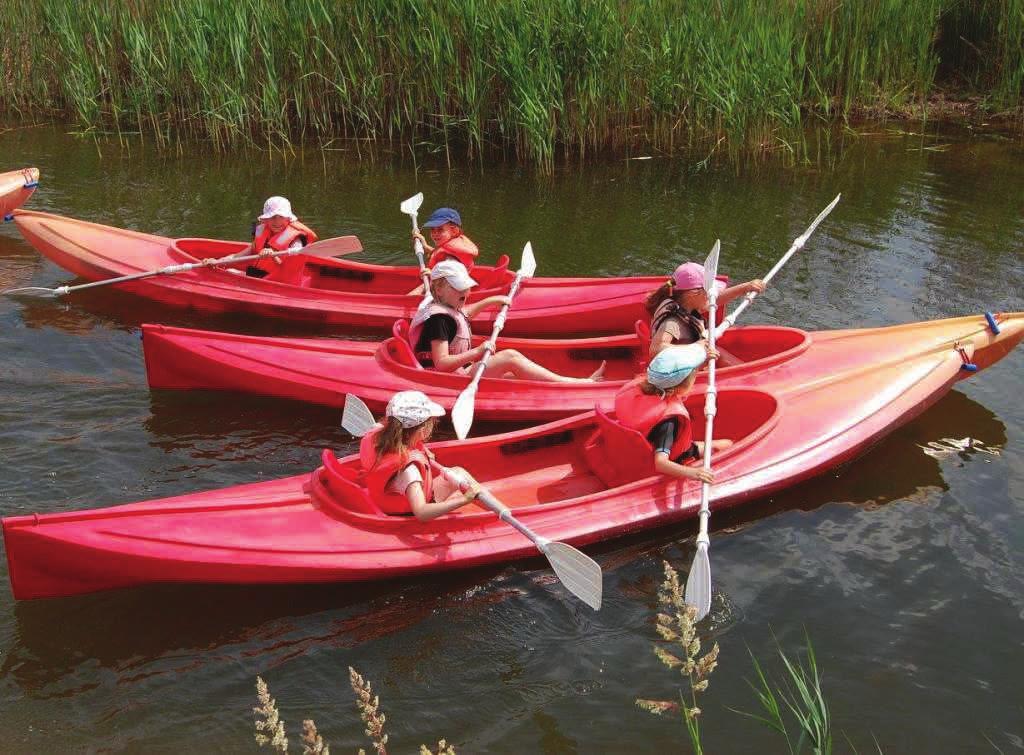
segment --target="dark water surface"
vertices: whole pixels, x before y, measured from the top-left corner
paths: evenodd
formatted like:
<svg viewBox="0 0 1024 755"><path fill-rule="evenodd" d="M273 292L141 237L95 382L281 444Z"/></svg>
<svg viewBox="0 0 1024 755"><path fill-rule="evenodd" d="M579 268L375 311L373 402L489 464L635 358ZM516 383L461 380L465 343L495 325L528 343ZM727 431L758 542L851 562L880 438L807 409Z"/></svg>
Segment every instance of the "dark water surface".
<svg viewBox="0 0 1024 755"><path fill-rule="evenodd" d="M3 752L99 751L251 751L255 676L267 678L296 747L303 717L314 717L335 752L363 743L346 676L350 664L372 680L387 712L393 752L409 752L444 735L464 752L603 752L685 750L683 725L634 708L634 697L673 697L679 680L651 654L655 597L664 558L685 573L693 557L694 522L603 545L593 552L605 571L605 608L596 614L565 598L539 563L384 585L251 588L153 587L59 600L17 603L0 588L0 724ZM746 320L819 328L880 325L993 310L1024 310L1024 149L999 137L912 135L878 127L868 136L812 137L815 162L796 168L768 165L695 171L688 162L616 160L542 180L503 166L448 174L391 161L357 162L351 152L309 152L287 161L256 154L212 155L197 147L162 155L138 143L82 141L48 128L0 133L0 170L36 164L44 176L30 207L165 235L242 238L266 195L281 192L322 236L358 233L373 262L409 262L407 219L396 211L399 200L422 189L428 206L455 204L487 261L532 239L543 275L663 274L684 258L702 259L716 237L723 239L722 266L737 280L762 275L838 190L845 199ZM816 646L841 750L863 751L964 752L1024 750L1024 353L1018 350L848 466L712 523L712 566L721 598L705 637L722 643L720 666L703 701L705 742L709 752L782 752L782 740L726 708L754 709L748 648L774 669L772 631L787 651L799 648L805 628ZM149 393L141 358L139 324L146 321L275 332L284 328L173 312L103 289L63 301L0 301L0 515L74 510L294 474L314 468L323 445L350 449L334 411L233 395ZM10 225L0 228L0 287L66 284L72 277L38 255ZM929 455L924 447L943 439L976 439L982 448Z"/></svg>

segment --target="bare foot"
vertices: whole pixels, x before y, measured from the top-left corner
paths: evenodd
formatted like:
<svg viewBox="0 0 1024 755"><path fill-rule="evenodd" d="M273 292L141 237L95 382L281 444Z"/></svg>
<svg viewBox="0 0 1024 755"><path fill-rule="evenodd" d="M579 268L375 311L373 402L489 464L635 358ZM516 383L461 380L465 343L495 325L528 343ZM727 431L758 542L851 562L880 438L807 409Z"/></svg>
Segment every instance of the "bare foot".
<svg viewBox="0 0 1024 755"><path fill-rule="evenodd" d="M596 382L602 381L604 378L604 373L608 362L604 360L595 372L590 375L589 380Z"/></svg>

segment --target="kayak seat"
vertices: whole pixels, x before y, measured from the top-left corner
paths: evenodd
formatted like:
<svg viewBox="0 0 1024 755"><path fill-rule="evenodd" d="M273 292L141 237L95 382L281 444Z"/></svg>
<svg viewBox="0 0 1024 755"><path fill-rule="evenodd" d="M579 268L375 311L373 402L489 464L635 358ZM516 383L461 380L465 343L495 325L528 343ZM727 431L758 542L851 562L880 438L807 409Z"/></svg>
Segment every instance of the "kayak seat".
<svg viewBox="0 0 1024 755"><path fill-rule="evenodd" d="M326 448L322 454L322 467L319 481L331 494L327 497L319 501L322 509L329 511L332 507L357 513L375 516L385 516L384 512L371 499L366 489L361 483L358 472L354 469L341 464L332 450Z"/></svg>
<svg viewBox="0 0 1024 755"><path fill-rule="evenodd" d="M638 319L634 326L635 332L641 344L650 344L651 336L651 331L649 322L643 319Z"/></svg>
<svg viewBox="0 0 1024 755"><path fill-rule="evenodd" d="M587 464L594 475L609 487L616 487L654 475L653 457L653 449L641 433L623 426L606 415L600 408L595 408L597 427L590 437L584 441L583 454Z"/></svg>
<svg viewBox="0 0 1024 755"><path fill-rule="evenodd" d="M498 259L492 269L487 270L483 269L475 269L470 273L477 281L479 289L501 288L510 282L508 267L510 263L510 258L503 254Z"/></svg>
<svg viewBox="0 0 1024 755"><path fill-rule="evenodd" d="M423 369L415 355L414 348L409 336L409 320L401 319L395 322L392 329L393 338L388 340L384 345L389 355L398 363L416 369Z"/></svg>

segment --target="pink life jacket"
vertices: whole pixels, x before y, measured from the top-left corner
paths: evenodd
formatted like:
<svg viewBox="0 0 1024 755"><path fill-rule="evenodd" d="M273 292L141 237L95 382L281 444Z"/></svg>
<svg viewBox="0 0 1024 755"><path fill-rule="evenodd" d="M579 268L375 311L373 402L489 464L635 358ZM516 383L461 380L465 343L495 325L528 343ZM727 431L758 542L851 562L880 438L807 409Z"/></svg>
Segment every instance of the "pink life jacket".
<svg viewBox="0 0 1024 755"><path fill-rule="evenodd" d="M415 351L425 324L430 317L437 315L448 315L455 320L457 328L456 336L449 344L449 355L458 355L469 350L472 344L471 340L472 332L468 318L462 310L458 310L431 299L427 306L421 306L414 315L409 330L409 339L411 347ZM429 350L416 352L416 356L423 364L428 365L432 364L432 352Z"/></svg>
<svg viewBox="0 0 1024 755"><path fill-rule="evenodd" d="M437 263L446 259L453 259L459 261L471 272L479 252L477 245L466 236L460 232L460 234L435 247L429 259L428 266L432 268Z"/></svg>

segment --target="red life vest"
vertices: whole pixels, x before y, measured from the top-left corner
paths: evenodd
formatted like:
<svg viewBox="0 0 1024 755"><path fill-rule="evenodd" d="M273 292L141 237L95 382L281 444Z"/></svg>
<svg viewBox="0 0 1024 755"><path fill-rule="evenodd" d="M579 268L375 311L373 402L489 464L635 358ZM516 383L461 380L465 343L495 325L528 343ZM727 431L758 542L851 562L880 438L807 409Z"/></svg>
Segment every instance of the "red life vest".
<svg viewBox="0 0 1024 755"><path fill-rule="evenodd" d="M393 453L377 458L375 440L383 426L379 424L366 434L361 441L359 454L365 477L367 491L372 501L386 514L405 515L412 513L410 505L406 496L387 490L388 484L395 475L411 463L415 464L422 476L425 499L429 502L432 497L432 486L433 482L431 465L424 444L420 442L405 454Z"/></svg>
<svg viewBox="0 0 1024 755"><path fill-rule="evenodd" d="M280 233L274 234L268 223L260 223L254 230L253 253L258 253L269 247L276 251L286 251L298 237L303 239L303 246L310 244L318 240L317 234L297 220L291 221ZM269 273L274 271L282 263L279 257L269 257L254 261L254 267Z"/></svg>
<svg viewBox="0 0 1024 755"><path fill-rule="evenodd" d="M456 355L466 352L471 348L471 340L472 332L468 318L462 310L458 310L431 299L425 307L421 305L413 317L409 330L409 339L411 347L415 352L426 321L431 317L437 315L446 315L451 317L455 320L457 328L456 336L449 344L449 355ZM428 350L416 352L416 356L421 362L432 363L432 352Z"/></svg>
<svg viewBox="0 0 1024 755"><path fill-rule="evenodd" d="M665 398L655 395L646 395L639 389L645 378L640 377L625 385L615 396L615 417L619 424L639 432L646 439L653 428L663 420L671 418L677 419L677 433L668 458L674 460L691 448L693 442L690 418L681 395L675 395Z"/></svg>
<svg viewBox="0 0 1024 755"><path fill-rule="evenodd" d="M460 234L435 247L429 259L428 266L432 268L435 264L446 259L454 259L460 262L471 272L479 252L477 246L469 238L460 232Z"/></svg>

